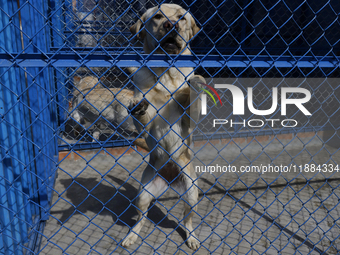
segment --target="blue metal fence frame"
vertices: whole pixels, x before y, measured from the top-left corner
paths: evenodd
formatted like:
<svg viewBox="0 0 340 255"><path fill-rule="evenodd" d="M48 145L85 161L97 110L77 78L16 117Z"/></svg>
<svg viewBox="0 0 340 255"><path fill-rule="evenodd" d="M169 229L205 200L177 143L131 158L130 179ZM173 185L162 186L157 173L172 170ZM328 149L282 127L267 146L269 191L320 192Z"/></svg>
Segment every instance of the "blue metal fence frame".
<svg viewBox="0 0 340 255"><path fill-rule="evenodd" d="M48 219L48 211L56 172L57 139L54 132L57 128L57 110L55 102L55 90L53 85L53 76L52 69L48 67L30 66L17 66L13 63L7 66L0 66L0 81L0 124L1 128L0 141L1 156L0 161L0 195L1 203L0 212L1 220L0 252L4 254L33 254L37 246L44 222ZM40 50L49 53L49 34L48 27L41 28L41 24L45 24L49 9L48 2L35 1L1 1L0 24L1 35L0 42L0 54L35 54Z"/></svg>
<svg viewBox="0 0 340 255"><path fill-rule="evenodd" d="M212 67L223 68L227 67L230 68L238 67L243 68L296 68L310 68L312 69L321 68L336 70L340 65L340 57L318 56L297 56L293 57L281 56L226 56L214 55L174 56L172 59L167 56L157 55L150 56L143 54L134 55L130 54L125 55L117 54L95 55L93 50L87 53L48 53L43 55L39 54L0 54L0 67L8 67L13 65L21 68L36 67L46 68L47 67L52 67L56 69L61 69L69 67L78 68L84 66L89 68L94 67L139 67L143 66L152 67L167 67L171 66L186 67L195 67L200 66L206 68ZM126 139L124 140L105 141L104 143L86 143L88 142L69 144L59 144L59 150L78 150L117 146L129 146L134 139ZM295 129L267 130L257 132L257 135L265 135L319 131L329 130L330 126L323 126L303 127ZM234 137L246 137L250 133L246 131L231 134L225 133L215 133L208 135L195 135L192 140L218 139ZM61 86L59 93L60 95L63 89L66 94L65 86ZM65 114L59 113L62 118L61 123L65 120ZM62 112L67 113L66 108ZM330 74L325 72L325 76ZM68 96L64 93L64 97ZM64 108L60 107L61 111ZM60 128L64 127L61 124Z"/></svg>
<svg viewBox="0 0 340 255"><path fill-rule="evenodd" d="M34 253L39 243L38 233L42 233L43 223L48 217L48 210L56 172L57 161L55 157L58 150L69 150L97 148L131 145L131 140L111 141L104 144L70 144L57 146L58 133L63 128L59 124L64 122L66 109L62 107L62 103L58 96L66 93L63 83L68 79L66 77L58 82L54 80L56 73L62 73L64 68L73 67L138 67L142 66L155 67L163 67L176 66L185 67L250 68L315 68L336 70L340 63L340 56L298 56L272 55L268 56L256 55L217 55L203 54L192 56L178 56L171 58L164 56L150 56L142 54L131 54L132 52L119 53L120 48L106 49L105 55L95 55L96 51L103 51L104 48L82 49L78 52L68 48L64 50L57 46L63 44L63 29L59 19L63 15L62 7L66 4L63 0L46 2L37 0L24 1L18 0L18 2L1 1L0 30L4 31L0 40L0 117L0 143L1 160L0 169L0 218L1 228L0 251L9 254L22 254L24 250ZM296 132L320 131L325 130L326 126L302 128ZM218 139L231 137L227 134L214 134L209 139ZM263 131L260 135L273 135L273 131ZM238 133L233 137L241 137L249 135L245 133ZM195 139L207 139L202 136ZM30 46L22 49L22 45ZM46 25L41 29L41 23ZM325 72L325 77L330 74ZM53 36L54 42L50 41ZM50 25L45 24L50 21ZM19 32L24 32L25 36Z"/></svg>

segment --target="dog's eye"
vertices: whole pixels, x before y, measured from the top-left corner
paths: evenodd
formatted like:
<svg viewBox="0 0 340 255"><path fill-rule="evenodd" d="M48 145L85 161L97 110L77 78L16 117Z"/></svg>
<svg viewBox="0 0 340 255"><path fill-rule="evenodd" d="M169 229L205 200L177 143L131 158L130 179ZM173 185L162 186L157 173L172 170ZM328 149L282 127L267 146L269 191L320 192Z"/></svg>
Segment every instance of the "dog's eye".
<svg viewBox="0 0 340 255"><path fill-rule="evenodd" d="M162 18L164 16L160 14L156 14L154 17L154 19L158 19L157 20Z"/></svg>
<svg viewBox="0 0 340 255"><path fill-rule="evenodd" d="M184 20L185 21L186 20L185 16L179 15L176 17L180 20Z"/></svg>

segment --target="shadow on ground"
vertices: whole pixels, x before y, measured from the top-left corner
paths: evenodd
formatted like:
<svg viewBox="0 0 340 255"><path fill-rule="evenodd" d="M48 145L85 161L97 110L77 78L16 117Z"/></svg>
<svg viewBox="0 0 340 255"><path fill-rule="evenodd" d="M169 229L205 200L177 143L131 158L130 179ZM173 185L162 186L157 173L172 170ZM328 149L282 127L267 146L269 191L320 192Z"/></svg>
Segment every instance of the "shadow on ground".
<svg viewBox="0 0 340 255"><path fill-rule="evenodd" d="M90 211L96 214L105 215L111 215L114 223L123 226L133 227L137 221L132 218L137 217L137 212L133 203L136 196L137 196L138 190L130 184L110 175L105 175L120 186L118 189L112 185L111 187L100 182L95 178L87 178L63 179L59 181L65 187L65 194L62 196L68 200L70 204L69 208L62 210L57 210L51 211L51 214L61 214L60 220L59 224L65 224L70 218L76 214L85 214ZM175 230L186 241L186 235L184 229L178 225L175 221L169 219L166 214L164 214L154 202L149 206L148 218L152 223L164 228L170 228Z"/></svg>

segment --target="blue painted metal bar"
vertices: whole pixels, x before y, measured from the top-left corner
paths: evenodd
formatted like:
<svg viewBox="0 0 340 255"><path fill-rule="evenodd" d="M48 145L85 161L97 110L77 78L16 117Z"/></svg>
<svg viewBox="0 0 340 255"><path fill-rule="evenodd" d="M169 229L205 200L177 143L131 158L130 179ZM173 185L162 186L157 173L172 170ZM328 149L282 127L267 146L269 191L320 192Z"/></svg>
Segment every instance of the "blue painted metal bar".
<svg viewBox="0 0 340 255"><path fill-rule="evenodd" d="M29 104L25 93L26 87L26 73L20 69L13 69L8 71L14 73L15 78L11 83L11 88L19 95L18 98L14 97L13 101L20 99L17 105L14 109L16 110L15 115L17 129L21 129L17 131L16 137L21 137L16 141L16 145L18 162L16 166L14 166L17 170L15 183L18 197L22 196L22 203L18 209L19 211L19 218L22 225L21 237L25 244L27 241L29 229L32 227L32 217L36 212L37 208L30 203L30 197L32 197L33 185L31 173L30 172L35 168L31 168L29 163L33 157L28 139L32 139L30 132L27 132L27 125L29 127L30 119L26 117L30 115L29 109L25 106ZM24 37L21 30L17 29L12 29L13 37L11 41L17 51L23 50L24 44ZM23 1L14 1L12 4L13 11L18 11L18 18L12 20L16 27L22 28L22 23L21 6L23 5Z"/></svg>
<svg viewBox="0 0 340 255"><path fill-rule="evenodd" d="M36 107L40 107L35 109L39 114L39 119L35 124L34 132L37 131L34 137L36 145L37 167L36 169L38 178L37 178L39 190L39 202L41 207L47 209L49 204L48 197L48 176L51 170L52 166L48 157L49 153L48 138L53 136L50 134L48 126L51 125L50 112L48 102L51 102L49 91L49 87L52 82L48 74L48 68L44 68L35 68L33 72L29 72L35 75L33 82L34 86L36 83L37 93L31 93L31 100L37 102ZM35 34L34 38L35 40L34 45L40 50L48 53L49 41L44 35L48 33L47 19L41 15L35 15L32 13L34 27L32 32ZM46 2L42 2L39 0L31 0L33 5L39 12L43 14L47 13L46 8ZM46 212L42 209L40 216L41 220L45 220ZM36 10L31 9L32 12Z"/></svg>
<svg viewBox="0 0 340 255"><path fill-rule="evenodd" d="M116 140L114 141L107 141L103 143L92 143L88 142L73 144L62 144L58 146L59 151L78 150L86 150L91 149L106 148L119 147L132 145L132 141L134 140Z"/></svg>
<svg viewBox="0 0 340 255"><path fill-rule="evenodd" d="M56 153L56 146L52 143L57 141L53 134L53 127L56 128L56 118L52 119L55 111L54 92L51 69L46 67L40 67L30 66L26 71L31 75L26 79L29 86L28 94L31 104L30 106L34 115L32 119L31 127L33 132L33 139L35 159L34 157L37 188L36 194L41 209L43 208L46 210L40 210L40 220L46 220L46 214L49 203L52 189L49 177L54 169L54 156ZM29 20L33 18L33 22L34 26L24 28L32 39L31 40L36 47L27 48L28 54L36 54L38 48L48 53L49 39L44 36L49 34L48 21L44 15L35 15L37 10L41 13L46 14L48 8L47 4L37 0L33 0L31 4L36 8L29 8L23 15L23 19ZM41 23L45 25L41 29ZM27 26L30 24L26 22Z"/></svg>
<svg viewBox="0 0 340 255"><path fill-rule="evenodd" d="M289 134L293 133L294 134L298 133L313 132L320 131L333 130L331 129L333 128L329 127L319 126L321 127L306 127L293 130L288 129L272 130L266 130L256 131L256 136L265 136L270 135L285 134ZM225 139L238 138L247 137L251 136L249 131L248 130L246 131L241 131L234 133L233 132L227 133L214 133L210 134L198 135L193 136L193 141L209 140L221 139Z"/></svg>
<svg viewBox="0 0 340 255"><path fill-rule="evenodd" d="M38 127L34 125L36 118L35 113L39 111L40 107L36 107L37 102L31 94L36 95L35 89L35 85L33 81L35 73L34 69L29 69L25 68L24 71L27 75L25 76L26 94L26 98L25 98L30 114L26 117L28 117L28 131L30 134L30 140L28 140L31 158L30 159L29 168L31 175L32 185L31 187L32 189L30 193L32 215L31 216L31 228L29 234L31 239L37 226L36 222L32 220L40 217L41 209L39 206L39 185L37 175L37 168L39 163L36 159L37 152L36 145L37 147L36 141L41 136L41 132ZM35 31L35 27L32 23L34 18L34 12L29 4L24 4L24 2L20 2L22 10L21 11L22 26L22 30L25 31L25 36L22 37L23 42L23 48L24 52L34 52L33 47L29 47L32 43L32 42L36 43L36 38L34 37ZM30 240L26 240L26 242L30 243Z"/></svg>
<svg viewBox="0 0 340 255"><path fill-rule="evenodd" d="M57 46L63 45L64 39L64 32L65 28L62 24L66 24L67 15L63 15L63 9L65 8L66 2L63 0L57 0L50 2L51 19L50 21L53 26L50 39L51 43L50 52L55 50L60 51L61 48ZM68 72L66 68L60 68L56 69L53 69L53 79L55 92L59 92L55 94L56 110L56 114L59 116L55 116L59 123L56 123L57 126L64 122L67 116L65 109L68 109L68 102L64 98L68 93L67 86L64 85L67 83L67 74ZM56 139L56 147L58 141Z"/></svg>
<svg viewBox="0 0 340 255"><path fill-rule="evenodd" d="M22 139L20 139L20 131L17 127L21 125L20 110L19 104L17 102L17 96L20 92L17 87L12 86L17 83L16 82L15 70L10 70L2 77L5 81L11 87L12 91L7 89L3 92L7 110L11 112L11 114L7 114L7 121L12 124L7 125L8 141L7 155L11 158L11 162L7 167L5 173L5 177L8 183L8 188L7 193L9 205L11 209L11 215L12 235L14 238L13 242L14 254L21 254L19 246L21 241L26 239L27 235L22 219L25 219L23 205L24 195L22 191L22 186L20 180L20 175L23 169L21 164L23 158L21 154ZM7 41L5 43L8 49L16 50L18 45L14 36L13 29L8 29L5 34ZM14 7L12 3L8 1L8 5L4 4L4 7L14 13Z"/></svg>
<svg viewBox="0 0 340 255"><path fill-rule="evenodd" d="M48 205L51 200L51 192L54 179L57 145L56 138L52 135L57 126L55 94L54 87L52 86L53 76L50 68L42 67L24 68L20 67L14 68L8 67L0 68L0 128L0 198L1 202L0 215L1 226L0 241L0 254L22 254L26 251L36 247L40 239L37 234L42 230L41 225L47 212ZM48 7L46 2L42 4L40 0L24 1L1 1L0 24L0 52L38 53L37 47L47 52L49 47L48 26L41 30L41 24L47 24L45 19ZM29 248L23 246L29 243L33 246ZM29 236L33 240L28 240ZM44 211L40 210L45 207Z"/></svg>
<svg viewBox="0 0 340 255"><path fill-rule="evenodd" d="M36 181L36 177L35 172L36 166L35 162L34 141L32 129L32 112L30 100L29 96L30 86L29 81L28 81L30 77L26 69L17 69L17 77L20 77L20 84L22 88L22 94L20 98L22 104L23 110L22 112L23 126L22 128L25 140L24 147L23 147L26 160L26 165L25 167L27 175L28 186L26 192L29 198L27 202L26 211L31 211L28 212L26 217L31 229L33 228L33 217L40 214L40 209L37 205L36 193L38 186ZM31 17L26 14L30 12L30 6L21 0L16 2L20 3L19 4L18 9L20 8L19 19L21 19L21 23L17 26L21 28L20 35L16 38L21 40L21 44L17 51L23 50L21 51L25 52L25 46L30 45L30 38L27 37L26 34L32 34ZM25 31L25 35L21 32L21 31Z"/></svg>
<svg viewBox="0 0 340 255"><path fill-rule="evenodd" d="M271 56L227 56L211 55L207 56L201 55L191 56L177 56L172 59L163 55L156 55L152 56L144 55L114 55L74 54L22 54L18 55L0 54L0 67L9 67L13 66L28 67L42 67L51 66L56 68L69 67L78 67L85 64L89 67L110 67L114 66L121 67L138 67L142 66L155 67L166 67L174 65L175 60L177 67L195 67L199 66L204 67L255 67L272 68L270 67L285 68L299 67L302 68L313 68L317 67L326 68L334 68L339 66L340 62L340 57L313 57L305 56L301 57Z"/></svg>
<svg viewBox="0 0 340 255"><path fill-rule="evenodd" d="M57 147L59 151L71 151L69 150L77 151L93 149L110 148L114 147L133 146L133 139L126 140L122 140L106 141L102 143L92 142L86 142L74 144L61 144ZM314 126L312 127L307 127L296 129L280 129L264 130L256 131L256 136L261 136L281 134L299 133L332 130L332 127L318 126ZM217 132L209 134L199 135L194 135L192 139L194 141L208 140L223 139L229 139L234 138L249 137L251 132L247 131L230 132L223 132L225 133Z"/></svg>
<svg viewBox="0 0 340 255"><path fill-rule="evenodd" d="M8 113L2 118L1 127L1 136L0 138L2 147L1 150L2 172L1 199L7 206L1 214L3 216L2 229L4 241L3 243L6 247L4 253L7 254L22 254L21 243L27 239L27 234L28 228L26 219L31 216L25 213L30 211L25 209L25 205L27 201L24 190L28 188L23 176L25 160L25 155L22 153L23 141L20 128L22 123L20 104L18 101L21 93L20 86L16 86L17 79L15 70L12 69L1 72L0 80L1 82L2 106L3 114ZM1 38L0 48L6 49L10 51L17 51L21 42L17 40L18 32L14 28L14 24L18 25L20 21L13 19L11 25L6 27L1 35L5 38ZM1 6L7 12L13 14L17 9L16 2L12 2L4 1ZM0 15L2 25L9 24L10 18L5 15ZM11 234L7 233L10 230Z"/></svg>
<svg viewBox="0 0 340 255"><path fill-rule="evenodd" d="M8 170L8 166L11 164L11 160L6 154L6 150L9 145L7 127L8 126L1 122L5 121L0 122L0 155L1 159L0 170L0 200L1 204L0 211L1 241L2 247L1 249L4 255L8 252L13 252L14 254L13 243L12 232L10 224L11 220L10 213L11 208L10 208L8 199L7 195L8 189L8 184L5 178L5 174ZM5 111L5 100L3 91L3 87L1 85L0 90L0 109Z"/></svg>

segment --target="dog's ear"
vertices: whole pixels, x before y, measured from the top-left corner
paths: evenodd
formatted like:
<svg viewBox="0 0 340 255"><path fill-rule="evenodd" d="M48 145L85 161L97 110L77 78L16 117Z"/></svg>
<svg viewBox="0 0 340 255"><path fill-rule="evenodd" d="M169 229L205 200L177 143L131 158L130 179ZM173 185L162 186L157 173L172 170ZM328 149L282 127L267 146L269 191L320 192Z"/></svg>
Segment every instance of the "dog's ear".
<svg viewBox="0 0 340 255"><path fill-rule="evenodd" d="M144 29L141 28L143 27L146 19L146 13L144 13L138 20L135 24L130 27L130 32L134 35L136 35L137 39L141 40L145 37L145 33L146 33Z"/></svg>
<svg viewBox="0 0 340 255"><path fill-rule="evenodd" d="M190 38L194 37L199 31L200 29L196 24L196 23L193 17L190 15L191 23L191 36Z"/></svg>

